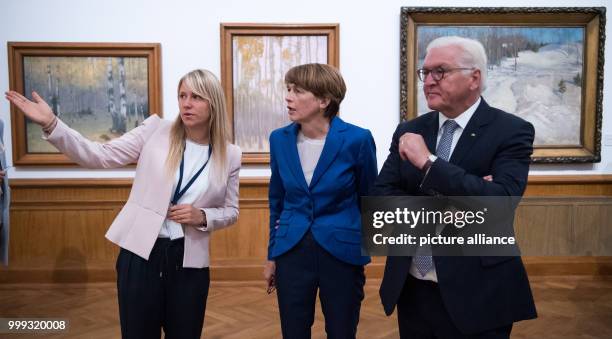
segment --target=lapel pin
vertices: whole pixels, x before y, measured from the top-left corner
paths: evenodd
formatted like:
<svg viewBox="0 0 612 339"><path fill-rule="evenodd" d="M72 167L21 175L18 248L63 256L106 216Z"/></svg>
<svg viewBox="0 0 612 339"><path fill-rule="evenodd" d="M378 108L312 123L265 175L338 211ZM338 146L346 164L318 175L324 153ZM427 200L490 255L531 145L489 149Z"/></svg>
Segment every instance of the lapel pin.
<svg viewBox="0 0 612 339"><path fill-rule="evenodd" d="M475 137L477 135L475 133L471 133L471 137Z"/></svg>

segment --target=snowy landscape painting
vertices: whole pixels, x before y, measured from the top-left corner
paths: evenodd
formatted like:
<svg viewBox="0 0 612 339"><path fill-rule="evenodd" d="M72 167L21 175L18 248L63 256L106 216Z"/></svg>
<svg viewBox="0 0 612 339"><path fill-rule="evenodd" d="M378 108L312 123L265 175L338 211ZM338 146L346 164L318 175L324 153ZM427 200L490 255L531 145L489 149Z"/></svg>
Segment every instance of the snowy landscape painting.
<svg viewBox="0 0 612 339"><path fill-rule="evenodd" d="M521 117L533 124L535 128L534 150L531 158L533 163L592 163L601 161L601 152L605 39L605 7L402 7L400 21L400 120L407 121L429 111L422 90L424 85L417 78L416 70L422 66L427 44L437 37L457 35L475 39L481 42L485 48L488 57L486 90L481 94L489 104Z"/></svg>
<svg viewBox="0 0 612 339"><path fill-rule="evenodd" d="M482 96L491 105L521 117L533 124L536 131L534 145L547 147L564 146L579 146L581 142L581 122L584 57L584 41L585 31L583 27L452 26L431 26L417 27L416 61L418 68L422 64L427 44L432 40L440 36L457 35L479 40L485 48L488 58L487 87ZM429 112L422 90L423 82L417 82L417 114Z"/></svg>
<svg viewBox="0 0 612 339"><path fill-rule="evenodd" d="M106 142L117 137L139 125L149 114L147 57L64 57L26 56L23 60L23 82L25 95L30 98L33 90L44 98L59 118L69 126L78 131L90 140ZM47 153L58 152L53 146L41 138L40 127L28 120L26 126L28 153Z"/></svg>

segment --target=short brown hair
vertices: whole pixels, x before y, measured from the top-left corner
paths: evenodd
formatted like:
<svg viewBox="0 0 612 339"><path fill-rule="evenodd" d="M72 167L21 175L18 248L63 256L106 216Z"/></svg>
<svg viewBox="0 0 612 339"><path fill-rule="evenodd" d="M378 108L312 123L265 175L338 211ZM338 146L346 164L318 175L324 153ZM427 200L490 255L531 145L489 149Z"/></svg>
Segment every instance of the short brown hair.
<svg viewBox="0 0 612 339"><path fill-rule="evenodd" d="M313 93L316 97L321 99L325 98L331 100L325 111L324 116L330 119L337 115L341 103L344 98L346 91L346 85L340 73L335 67L326 64L313 63L309 64L305 64L293 67L285 74L285 84L293 84L308 91Z"/></svg>

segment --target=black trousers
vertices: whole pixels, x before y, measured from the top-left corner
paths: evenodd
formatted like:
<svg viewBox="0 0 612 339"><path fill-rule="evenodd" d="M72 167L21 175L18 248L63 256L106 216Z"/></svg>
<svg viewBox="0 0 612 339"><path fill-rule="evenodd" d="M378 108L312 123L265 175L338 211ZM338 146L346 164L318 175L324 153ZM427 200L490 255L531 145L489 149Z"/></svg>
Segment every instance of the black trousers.
<svg viewBox="0 0 612 339"><path fill-rule="evenodd" d="M323 249L314 239L309 231L300 242L291 250L275 259L276 263L276 271L275 275L283 338L290 339L311 338L311 330L314 320L316 296L318 291L322 309L325 319L325 328L328 338L332 339L341 338L355 338L359 319L361 302L364 297L363 287L365 282L365 278L363 266L353 265L340 261Z"/></svg>
<svg viewBox="0 0 612 339"><path fill-rule="evenodd" d="M437 282L425 281L417 279L409 274L407 278L397 305L399 331L401 339L431 339L435 338L444 339L466 339L470 338L477 339L509 339L512 328L512 324L474 335L468 335L462 334L454 324L444 305Z"/></svg>
<svg viewBox="0 0 612 339"><path fill-rule="evenodd" d="M161 337L162 327L166 338L175 339L200 338L202 331L210 279L208 268L182 268L184 245L183 238L172 241L168 239L158 238L155 244L148 261L125 249L121 249L116 265L119 308L122 338L127 339L156 339Z"/></svg>

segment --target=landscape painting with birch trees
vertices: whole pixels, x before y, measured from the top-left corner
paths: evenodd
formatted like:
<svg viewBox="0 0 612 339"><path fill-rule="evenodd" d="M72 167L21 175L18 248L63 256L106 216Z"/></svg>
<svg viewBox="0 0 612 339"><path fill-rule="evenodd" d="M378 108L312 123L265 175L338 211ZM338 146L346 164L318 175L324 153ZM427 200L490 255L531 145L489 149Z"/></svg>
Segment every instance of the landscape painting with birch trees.
<svg viewBox="0 0 612 339"><path fill-rule="evenodd" d="M284 80L284 75L291 67L307 63L327 63L327 36L234 36L232 42L233 58L233 99L234 111L233 122L235 143L242 148L242 152L269 152L268 137L271 131L289 123L285 99L286 87Z"/></svg>
<svg viewBox="0 0 612 339"><path fill-rule="evenodd" d="M421 66L425 56L427 43L440 36L458 35L479 40L485 48L488 59L487 89L482 95L490 105L517 115L532 123L536 131L534 144L538 146L580 145L581 119L584 55L584 27L521 27L481 26L423 26L417 28L417 67ZM423 83L418 81L417 109L419 115L429 111L423 92Z"/></svg>
<svg viewBox="0 0 612 339"><path fill-rule="evenodd" d="M36 91L51 107L53 111L62 121L92 141L106 142L120 136L138 125L149 116L148 79L147 57L54 57L26 56L23 60L24 93L30 98L32 91ZM57 153L56 149L46 141L42 140L40 127L28 120L26 124L27 140L27 149L29 153Z"/></svg>

